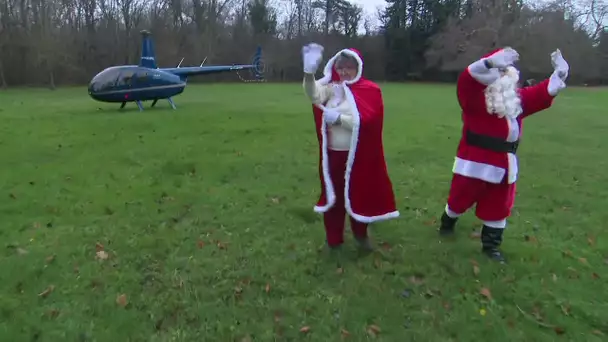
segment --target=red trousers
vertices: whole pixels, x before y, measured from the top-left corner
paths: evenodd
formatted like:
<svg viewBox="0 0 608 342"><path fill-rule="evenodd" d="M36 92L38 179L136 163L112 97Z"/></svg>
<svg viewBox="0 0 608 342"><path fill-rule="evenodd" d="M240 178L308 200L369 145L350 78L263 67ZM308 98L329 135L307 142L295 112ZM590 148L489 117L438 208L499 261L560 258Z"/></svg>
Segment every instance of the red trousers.
<svg viewBox="0 0 608 342"><path fill-rule="evenodd" d="M487 182L479 179L464 176L454 173L451 185L448 200L448 206L450 210L458 214L464 213L476 203L476 215L480 220L487 221L498 221L503 220L509 217L514 203L516 188L515 183L511 184L506 183L506 178L502 183L496 184Z"/></svg>
<svg viewBox="0 0 608 342"><path fill-rule="evenodd" d="M345 220L346 214L344 194L346 165L348 157L348 151L334 151L329 148L328 156L329 171L336 195L336 202L328 211L324 213L324 220L327 242L329 246L336 246L342 244L344 240ZM367 237L367 224L355 220L354 218L350 217L351 230L356 238L363 238Z"/></svg>

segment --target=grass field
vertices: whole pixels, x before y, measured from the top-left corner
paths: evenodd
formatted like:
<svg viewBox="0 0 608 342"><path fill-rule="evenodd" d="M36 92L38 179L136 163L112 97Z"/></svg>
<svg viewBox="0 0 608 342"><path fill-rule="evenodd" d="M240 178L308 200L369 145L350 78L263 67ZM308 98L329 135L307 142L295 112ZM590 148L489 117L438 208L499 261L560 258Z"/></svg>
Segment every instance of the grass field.
<svg viewBox="0 0 608 342"><path fill-rule="evenodd" d="M317 150L310 109L299 85L234 85L191 85L176 99L177 111L171 110L166 100L140 114L133 103L121 112L118 106L93 102L82 88L56 90L12 90L0 92L0 141L2 198L0 209L0 341L350 341L600 341L608 338L608 228L607 90L570 88L560 95L552 109L527 119L520 154L520 176L516 208L505 236L504 251L511 264L502 266L483 259L475 232L480 226L471 212L460 221L457 241L439 243L436 220L444 208L455 150L460 132L460 118L452 85L383 85L386 107L385 152L402 217L371 228L379 252L364 257L356 254L349 234L346 261L340 269L323 250L324 238L321 217L312 211L318 195Z"/></svg>

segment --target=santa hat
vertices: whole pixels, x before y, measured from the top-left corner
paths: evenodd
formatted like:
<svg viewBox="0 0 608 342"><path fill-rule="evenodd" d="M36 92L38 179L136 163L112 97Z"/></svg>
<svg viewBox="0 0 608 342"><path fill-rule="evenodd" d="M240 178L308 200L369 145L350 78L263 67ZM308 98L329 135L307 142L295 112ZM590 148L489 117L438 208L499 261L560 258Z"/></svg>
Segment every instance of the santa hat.
<svg viewBox="0 0 608 342"><path fill-rule="evenodd" d="M361 54L358 50L353 48L344 49L335 54L327 63L324 69L324 77L319 80L322 84L327 84L331 82L339 80L339 76L336 71L334 65L336 61L341 54L345 54L355 59L357 63L357 67L358 71L356 76L352 80L343 82L349 84L353 84L357 82L361 79L363 72L363 60Z"/></svg>

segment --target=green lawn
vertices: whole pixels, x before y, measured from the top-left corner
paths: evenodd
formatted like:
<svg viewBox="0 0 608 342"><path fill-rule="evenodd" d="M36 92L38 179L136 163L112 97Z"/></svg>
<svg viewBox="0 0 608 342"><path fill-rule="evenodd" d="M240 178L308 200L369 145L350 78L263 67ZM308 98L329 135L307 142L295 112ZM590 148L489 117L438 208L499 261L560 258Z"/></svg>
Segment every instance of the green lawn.
<svg viewBox="0 0 608 342"><path fill-rule="evenodd" d="M358 257L348 234L349 252L341 270L323 250L324 236L321 217L312 211L318 195L317 150L311 111L299 84L190 85L175 101L178 109L173 112L165 100L141 113L133 103L121 112L116 105L93 102L83 88L56 90L12 90L0 92L0 140L2 201L0 207L0 341L322 341L404 341L599 341L608 338L608 209L608 160L606 156L608 90L567 88L551 109L527 119L520 153L521 169L516 207L505 237L504 250L511 263L505 267L485 260L480 253L480 244L474 233L480 226L471 212L460 221L457 241L439 243L436 220L444 208L461 123L453 85L383 85L386 105L385 152L402 217L371 228L379 253Z"/></svg>

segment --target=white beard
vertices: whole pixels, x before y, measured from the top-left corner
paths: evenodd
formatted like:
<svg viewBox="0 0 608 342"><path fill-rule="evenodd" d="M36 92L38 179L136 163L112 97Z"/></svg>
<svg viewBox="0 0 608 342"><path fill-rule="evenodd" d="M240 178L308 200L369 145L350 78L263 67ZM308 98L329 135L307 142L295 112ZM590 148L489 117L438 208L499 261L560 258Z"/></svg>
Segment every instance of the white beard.
<svg viewBox="0 0 608 342"><path fill-rule="evenodd" d="M522 113L521 102L517 90L518 88L519 74L518 70L511 66L507 68L506 73L497 80L488 86L485 91L485 100L488 113L496 115L501 118L506 117L515 118Z"/></svg>

